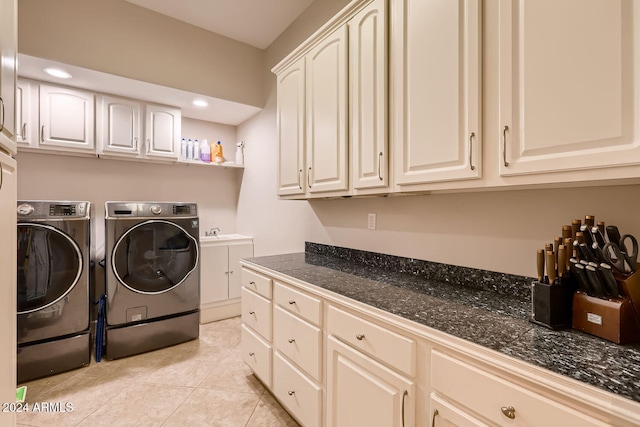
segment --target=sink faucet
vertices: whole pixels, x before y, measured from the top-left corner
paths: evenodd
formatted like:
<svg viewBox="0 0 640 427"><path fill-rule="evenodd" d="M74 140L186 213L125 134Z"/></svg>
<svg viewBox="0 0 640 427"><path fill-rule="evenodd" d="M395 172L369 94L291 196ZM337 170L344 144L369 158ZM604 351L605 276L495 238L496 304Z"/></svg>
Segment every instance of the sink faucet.
<svg viewBox="0 0 640 427"><path fill-rule="evenodd" d="M209 231L205 231L205 236L216 236L217 238L219 231L220 233L220 228L216 227L213 227L215 228L211 228Z"/></svg>

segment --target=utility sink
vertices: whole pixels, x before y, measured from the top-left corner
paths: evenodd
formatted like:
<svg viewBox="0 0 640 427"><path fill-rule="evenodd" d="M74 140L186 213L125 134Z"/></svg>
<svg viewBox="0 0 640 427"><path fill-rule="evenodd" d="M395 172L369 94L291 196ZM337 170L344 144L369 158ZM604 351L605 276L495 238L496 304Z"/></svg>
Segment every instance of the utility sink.
<svg viewBox="0 0 640 427"><path fill-rule="evenodd" d="M200 236L200 242L221 242L233 240L244 240L246 239L251 240L252 238L248 236L239 234L232 233L234 234L220 234L212 236Z"/></svg>

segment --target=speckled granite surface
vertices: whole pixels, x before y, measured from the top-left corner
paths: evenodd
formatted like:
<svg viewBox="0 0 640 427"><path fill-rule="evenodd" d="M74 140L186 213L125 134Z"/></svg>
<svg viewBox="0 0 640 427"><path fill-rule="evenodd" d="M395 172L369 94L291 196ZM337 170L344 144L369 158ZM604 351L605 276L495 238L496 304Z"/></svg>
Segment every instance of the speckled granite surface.
<svg viewBox="0 0 640 427"><path fill-rule="evenodd" d="M305 245L306 252L253 258L248 260L253 263L284 274L419 323L600 388L640 403L640 344L618 345L575 330L553 331L527 321L531 310L530 297L530 278L459 267L311 243Z"/></svg>

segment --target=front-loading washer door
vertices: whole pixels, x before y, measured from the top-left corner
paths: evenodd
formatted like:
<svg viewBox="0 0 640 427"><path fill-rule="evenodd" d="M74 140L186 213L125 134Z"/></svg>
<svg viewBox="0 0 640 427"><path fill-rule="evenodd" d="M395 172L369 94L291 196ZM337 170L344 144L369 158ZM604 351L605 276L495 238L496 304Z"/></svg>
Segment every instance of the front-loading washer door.
<svg viewBox="0 0 640 427"><path fill-rule="evenodd" d="M198 241L184 229L175 223L162 220L150 220L136 225L128 229L115 243L111 258L113 271L119 282L132 291L143 294L160 294L169 291L178 286L196 269L198 261Z"/></svg>
<svg viewBox="0 0 640 427"><path fill-rule="evenodd" d="M44 320L51 321L62 314L66 302L65 298L74 287L82 274L83 266L82 252L75 241L63 231L52 226L35 223L19 223L17 227L17 314L29 314L29 318L40 317Z"/></svg>

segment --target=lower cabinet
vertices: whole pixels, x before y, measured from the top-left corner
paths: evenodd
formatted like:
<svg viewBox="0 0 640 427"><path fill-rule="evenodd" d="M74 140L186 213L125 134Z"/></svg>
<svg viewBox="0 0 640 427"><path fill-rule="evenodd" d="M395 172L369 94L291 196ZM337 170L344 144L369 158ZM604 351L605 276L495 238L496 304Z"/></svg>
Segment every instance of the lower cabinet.
<svg viewBox="0 0 640 427"><path fill-rule="evenodd" d="M414 382L339 341L334 336L329 336L327 346L327 426L371 426L406 427L415 425L415 386Z"/></svg>
<svg viewBox="0 0 640 427"><path fill-rule="evenodd" d="M433 392L430 397L430 410L432 415L431 420L431 427L460 427L464 426L475 427L488 427L489 425L482 422L446 401Z"/></svg>
<svg viewBox="0 0 640 427"><path fill-rule="evenodd" d="M303 426L310 427L316 427L321 426L322 400L322 388L309 378L284 357L277 350L274 352L273 375L273 386L272 391L275 396Z"/></svg>

